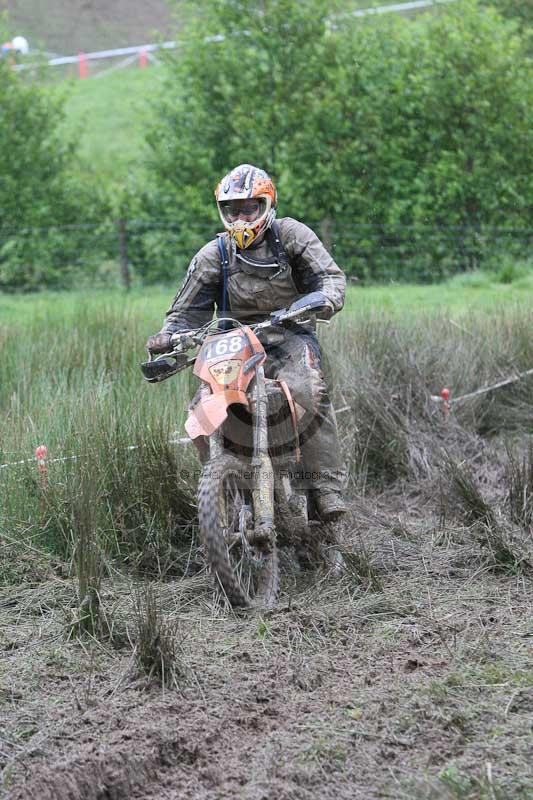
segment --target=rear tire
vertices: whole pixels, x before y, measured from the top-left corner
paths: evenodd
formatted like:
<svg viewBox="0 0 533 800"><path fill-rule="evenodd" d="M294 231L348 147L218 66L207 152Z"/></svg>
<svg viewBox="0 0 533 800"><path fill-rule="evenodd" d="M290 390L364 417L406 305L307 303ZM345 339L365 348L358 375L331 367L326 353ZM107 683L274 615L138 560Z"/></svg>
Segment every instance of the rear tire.
<svg viewBox="0 0 533 800"><path fill-rule="evenodd" d="M254 530L255 521L252 497L252 479L245 474L247 468L234 456L225 454L220 460L207 462L203 468L198 487L198 510L200 533L205 546L207 559L218 587L234 607L255 606L268 609L275 605L279 589L278 555L275 540L252 547L245 534Z"/></svg>

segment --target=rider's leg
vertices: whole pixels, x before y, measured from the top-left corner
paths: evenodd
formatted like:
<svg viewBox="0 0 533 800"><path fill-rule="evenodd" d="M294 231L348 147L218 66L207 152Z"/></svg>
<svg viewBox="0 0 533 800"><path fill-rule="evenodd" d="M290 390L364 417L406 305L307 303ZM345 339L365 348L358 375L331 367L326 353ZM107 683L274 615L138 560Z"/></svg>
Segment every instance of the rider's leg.
<svg viewBox="0 0 533 800"><path fill-rule="evenodd" d="M330 518L341 514L345 509L342 493L346 475L341 456L335 415L329 396L327 382L324 374L322 354L316 337L311 333L289 333L284 343L268 350L267 375L285 381L302 413L299 424L304 476L315 496L319 512L324 517Z"/></svg>

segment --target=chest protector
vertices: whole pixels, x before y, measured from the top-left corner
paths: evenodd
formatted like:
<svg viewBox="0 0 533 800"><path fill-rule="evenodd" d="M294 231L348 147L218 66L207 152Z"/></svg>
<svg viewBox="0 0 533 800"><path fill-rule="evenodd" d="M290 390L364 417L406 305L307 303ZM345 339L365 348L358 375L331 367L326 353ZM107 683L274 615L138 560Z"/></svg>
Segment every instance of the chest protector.
<svg viewBox="0 0 533 800"><path fill-rule="evenodd" d="M281 242L279 225L275 220L267 231L263 243L251 253L249 250L242 251L238 249L229 254L227 247L225 234L218 235L217 242L221 260L222 272L221 301L219 305L220 316L230 315L238 319L252 321L268 316L271 312L289 305L302 294L296 285L290 260Z"/></svg>

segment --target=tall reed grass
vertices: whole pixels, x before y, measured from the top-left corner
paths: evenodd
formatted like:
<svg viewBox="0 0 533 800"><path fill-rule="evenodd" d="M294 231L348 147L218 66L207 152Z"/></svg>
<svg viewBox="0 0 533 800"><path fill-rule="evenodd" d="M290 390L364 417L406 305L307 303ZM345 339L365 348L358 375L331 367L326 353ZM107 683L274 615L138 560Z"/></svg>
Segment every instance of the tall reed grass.
<svg viewBox="0 0 533 800"><path fill-rule="evenodd" d="M27 459L31 462L0 470L0 525L10 538L49 550L64 559L72 558L80 530L89 527L95 530L111 569L114 558L125 561L135 568L162 571L170 569L174 549L190 538L190 525L194 515L194 486L192 478L180 477L180 468L195 467L191 450L169 443L181 431L190 390L187 375L154 387L143 382L138 365L144 358L145 320L119 305L98 304L93 309L78 299L74 305L25 319L2 330L0 464ZM39 474L32 456L39 443L48 447L48 470L45 477Z"/></svg>
<svg viewBox="0 0 533 800"><path fill-rule="evenodd" d="M533 376L455 404L461 396L533 368L533 309L519 304L496 311L461 316L453 320L443 311L432 315L380 313L377 309L366 313L340 316L332 331L322 337L328 356L337 407L350 407L339 419L347 434L344 438L352 483L358 486L381 485L403 478L425 476L429 470L432 452L454 446L464 447L469 437L504 434L513 437L533 433ZM442 404L432 400L445 386L451 390L452 412L446 417Z"/></svg>
<svg viewBox="0 0 533 800"><path fill-rule="evenodd" d="M158 329L161 313L138 297L126 303L120 296L96 301L79 295L51 301L27 299L28 311L0 327L2 361L0 365L0 464L27 459L31 462L0 470L0 534L8 545L49 552L73 564L81 530L92 529L97 540L104 574L118 567L160 576L182 570L195 521L195 471L199 467L192 447L169 443L176 435L182 436L186 407L194 387L189 372L156 386L144 383L139 370L146 335ZM505 433L516 439L533 433L533 378L528 378L453 407L449 418L431 397L448 385L454 398L533 366L533 311L526 304L453 319L444 311L430 315L347 308L321 336L331 372L335 405L346 409L338 416L344 452L349 468L351 490L359 493L399 481L428 477L444 449L467 452L469 437ZM37 444L48 446L49 465L45 483L32 457ZM0 555L0 579L13 580L17 565Z"/></svg>

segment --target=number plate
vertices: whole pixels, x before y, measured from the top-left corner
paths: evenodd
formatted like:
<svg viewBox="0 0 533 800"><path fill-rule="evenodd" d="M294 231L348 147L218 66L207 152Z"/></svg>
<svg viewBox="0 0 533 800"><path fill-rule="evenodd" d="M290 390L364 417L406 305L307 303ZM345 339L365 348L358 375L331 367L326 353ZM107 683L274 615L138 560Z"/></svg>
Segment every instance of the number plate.
<svg viewBox="0 0 533 800"><path fill-rule="evenodd" d="M226 336L215 339L205 344L202 350L202 358L206 361L212 361L216 359L237 354L247 345L246 339L241 335L226 335Z"/></svg>

